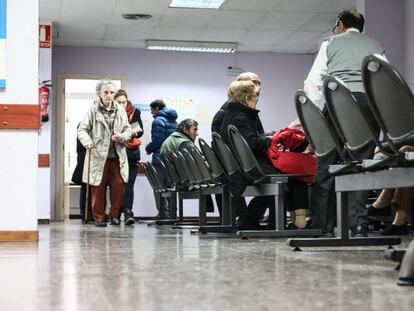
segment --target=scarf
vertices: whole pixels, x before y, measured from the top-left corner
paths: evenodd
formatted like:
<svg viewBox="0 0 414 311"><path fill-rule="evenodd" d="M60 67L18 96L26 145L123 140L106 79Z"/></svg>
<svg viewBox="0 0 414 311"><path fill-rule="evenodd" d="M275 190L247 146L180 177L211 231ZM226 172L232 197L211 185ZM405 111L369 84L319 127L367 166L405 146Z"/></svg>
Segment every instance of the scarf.
<svg viewBox="0 0 414 311"><path fill-rule="evenodd" d="M128 120L131 120L133 114L135 110L134 106L132 105L131 101L128 100L127 103L127 105L125 109L128 117Z"/></svg>

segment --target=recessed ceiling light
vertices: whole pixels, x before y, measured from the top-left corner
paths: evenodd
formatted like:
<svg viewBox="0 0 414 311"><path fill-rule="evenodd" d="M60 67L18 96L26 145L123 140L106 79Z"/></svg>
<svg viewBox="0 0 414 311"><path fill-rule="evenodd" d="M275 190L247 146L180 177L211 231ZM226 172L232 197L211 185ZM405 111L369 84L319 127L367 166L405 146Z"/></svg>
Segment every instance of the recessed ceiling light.
<svg viewBox="0 0 414 311"><path fill-rule="evenodd" d="M171 0L169 7L174 8L192 8L211 9L217 9L226 1L224 0Z"/></svg>
<svg viewBox="0 0 414 311"><path fill-rule="evenodd" d="M234 53L237 47L237 43L225 42L213 42L191 41L163 40L146 40L146 48L152 50L182 51L189 52L198 52L221 53Z"/></svg>
<svg viewBox="0 0 414 311"><path fill-rule="evenodd" d="M152 15L148 14L122 14L121 17L125 18L123 19L131 20L148 19L152 18Z"/></svg>

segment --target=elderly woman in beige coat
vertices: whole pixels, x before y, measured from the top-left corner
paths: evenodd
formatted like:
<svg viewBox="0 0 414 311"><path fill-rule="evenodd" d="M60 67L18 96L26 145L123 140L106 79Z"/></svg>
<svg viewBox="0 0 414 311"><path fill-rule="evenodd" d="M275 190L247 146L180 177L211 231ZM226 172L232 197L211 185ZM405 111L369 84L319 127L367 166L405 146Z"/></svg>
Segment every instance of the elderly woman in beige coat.
<svg viewBox="0 0 414 311"><path fill-rule="evenodd" d="M97 227L106 227L105 216L105 197L107 181L110 179L111 185L111 202L110 217L112 225L120 225L118 217L124 194L125 184L128 180L128 162L124 142L130 139L131 135L131 130L125 109L114 100L114 96L117 90L115 84L110 80L105 79L98 82L96 89L98 99L89 109L79 125L77 135L81 143L88 151L86 155L83 176L83 182L88 182L88 170L89 156L91 154L89 183L91 187L91 201L94 219Z"/></svg>

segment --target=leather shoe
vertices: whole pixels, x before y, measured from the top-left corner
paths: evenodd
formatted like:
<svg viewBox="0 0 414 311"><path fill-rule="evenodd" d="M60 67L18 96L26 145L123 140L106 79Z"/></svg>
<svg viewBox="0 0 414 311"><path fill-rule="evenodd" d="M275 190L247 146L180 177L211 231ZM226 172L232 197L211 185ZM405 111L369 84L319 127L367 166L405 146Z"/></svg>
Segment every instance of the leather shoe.
<svg viewBox="0 0 414 311"><path fill-rule="evenodd" d="M113 225L119 226L120 224L120 220L117 218L112 218L110 224Z"/></svg>
<svg viewBox="0 0 414 311"><path fill-rule="evenodd" d="M367 237L368 235L368 229L366 225L362 224L363 225L356 225L351 228L351 237Z"/></svg>
<svg viewBox="0 0 414 311"><path fill-rule="evenodd" d="M391 224L391 225L385 228L381 233L381 235L390 236L409 235L409 229L407 225L408 224L398 225Z"/></svg>
<svg viewBox="0 0 414 311"><path fill-rule="evenodd" d="M383 208L376 208L371 204L367 206L367 210L368 216L380 216L387 217L391 216L391 206L387 206Z"/></svg>

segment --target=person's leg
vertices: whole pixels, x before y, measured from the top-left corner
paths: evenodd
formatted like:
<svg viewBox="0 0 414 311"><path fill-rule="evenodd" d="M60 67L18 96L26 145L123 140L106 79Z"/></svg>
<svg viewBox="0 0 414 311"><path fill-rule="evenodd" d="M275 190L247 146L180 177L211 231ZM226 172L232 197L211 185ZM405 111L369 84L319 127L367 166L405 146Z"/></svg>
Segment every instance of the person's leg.
<svg viewBox="0 0 414 311"><path fill-rule="evenodd" d="M120 168L119 159L114 158L109 160L110 165L109 166L109 171L111 182L111 191L110 198L111 196L110 202L111 200L110 217L113 219L118 219L119 211L121 207L123 201L125 188L125 184L120 172Z"/></svg>
<svg viewBox="0 0 414 311"><path fill-rule="evenodd" d="M374 203L373 202L372 206L377 209L381 209L386 207L390 205L394 195L394 190L396 189L383 189L381 192L381 193Z"/></svg>
<svg viewBox="0 0 414 311"><path fill-rule="evenodd" d="M106 160L104 167L101 181L98 186L90 186L91 190L91 203L95 222L104 222L105 218L105 206L106 182L108 177L109 167L109 160Z"/></svg>
<svg viewBox="0 0 414 311"><path fill-rule="evenodd" d="M130 217L133 217L133 211L132 213L134 198L134 188L135 182L137 175L137 170L136 165L129 165L129 175L128 182L125 187L125 191L123 203L120 212L124 213L125 220Z"/></svg>
<svg viewBox="0 0 414 311"><path fill-rule="evenodd" d="M84 216L85 208L86 190L86 184L84 183L83 182L80 186L79 202L80 210L80 214L83 220Z"/></svg>
<svg viewBox="0 0 414 311"><path fill-rule="evenodd" d="M349 223L350 228L357 226L362 226L367 227L367 212L366 204L368 197L369 191L355 191L349 193L348 198ZM372 143L366 146L361 150L356 153L355 154L358 159L372 159L375 145L372 141ZM367 228L363 229L367 232Z"/></svg>
<svg viewBox="0 0 414 311"><path fill-rule="evenodd" d="M317 172L314 184L313 183L310 199L311 215L313 228L319 228L324 232L333 232L335 220L335 212L336 208L334 176L330 174L328 170L329 166L338 162L338 155L334 152L331 156L325 156L323 159L317 158Z"/></svg>
<svg viewBox="0 0 414 311"><path fill-rule="evenodd" d="M308 187L307 183L297 180L291 180L288 185L289 189L289 200L290 210L294 210L294 218L293 223L294 221L295 226L302 229L306 227L307 224L306 219L306 213L308 209L309 205L308 198Z"/></svg>
<svg viewBox="0 0 414 311"><path fill-rule="evenodd" d="M353 232L357 229L363 227L361 234L366 236L367 230L367 211L366 204L368 197L369 191L356 191L354 192L350 192L348 196L349 225ZM355 92L353 94L359 105L364 112L368 120L375 129L374 135L379 136L379 128L376 123L368 104L368 100L365 93ZM358 151L353 153L356 159L360 160L367 159L372 159L374 154L375 145L374 141Z"/></svg>

